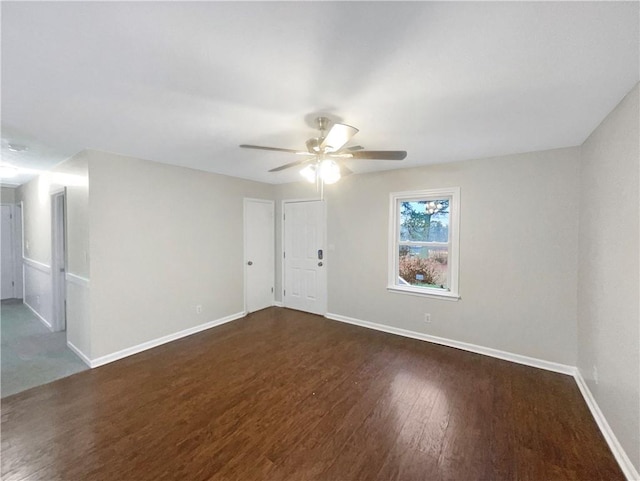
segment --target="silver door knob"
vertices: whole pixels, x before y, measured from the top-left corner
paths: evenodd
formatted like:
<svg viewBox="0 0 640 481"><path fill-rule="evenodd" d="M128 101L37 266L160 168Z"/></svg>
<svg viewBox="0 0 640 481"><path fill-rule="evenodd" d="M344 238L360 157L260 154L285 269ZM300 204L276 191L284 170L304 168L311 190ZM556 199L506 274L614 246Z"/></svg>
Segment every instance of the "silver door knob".
<svg viewBox="0 0 640 481"><path fill-rule="evenodd" d="M323 263L322 262L318 262L318 266L321 266L319 267L323 266Z"/></svg>
<svg viewBox="0 0 640 481"><path fill-rule="evenodd" d="M253 263L252 261L248 261L247 264L248 265L250 266L254 264Z"/></svg>

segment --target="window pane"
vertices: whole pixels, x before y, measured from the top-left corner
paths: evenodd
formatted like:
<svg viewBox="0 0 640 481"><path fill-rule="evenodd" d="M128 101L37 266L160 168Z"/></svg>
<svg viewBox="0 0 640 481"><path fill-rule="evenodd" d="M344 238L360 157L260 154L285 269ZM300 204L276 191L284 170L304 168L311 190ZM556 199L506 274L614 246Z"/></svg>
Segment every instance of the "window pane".
<svg viewBox="0 0 640 481"><path fill-rule="evenodd" d="M400 201L400 241L406 241L439 242L447 243L449 236L449 199L441 199L437 200L426 200L404 201Z"/></svg>
<svg viewBox="0 0 640 481"><path fill-rule="evenodd" d="M398 285L411 285L421 287L448 289L448 249L445 247L419 247L413 246L399 245L399 262Z"/></svg>

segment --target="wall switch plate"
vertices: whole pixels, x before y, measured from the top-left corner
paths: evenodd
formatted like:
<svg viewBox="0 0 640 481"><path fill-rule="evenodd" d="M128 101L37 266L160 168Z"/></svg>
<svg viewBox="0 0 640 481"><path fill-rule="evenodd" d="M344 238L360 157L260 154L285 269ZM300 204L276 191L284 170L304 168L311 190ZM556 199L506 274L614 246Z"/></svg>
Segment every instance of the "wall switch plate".
<svg viewBox="0 0 640 481"><path fill-rule="evenodd" d="M431 321L431 317L430 313L425 313L424 316L424 322L426 323L430 323Z"/></svg>
<svg viewBox="0 0 640 481"><path fill-rule="evenodd" d="M196 312L197 314L201 314L202 312L202 305L196 305Z"/></svg>

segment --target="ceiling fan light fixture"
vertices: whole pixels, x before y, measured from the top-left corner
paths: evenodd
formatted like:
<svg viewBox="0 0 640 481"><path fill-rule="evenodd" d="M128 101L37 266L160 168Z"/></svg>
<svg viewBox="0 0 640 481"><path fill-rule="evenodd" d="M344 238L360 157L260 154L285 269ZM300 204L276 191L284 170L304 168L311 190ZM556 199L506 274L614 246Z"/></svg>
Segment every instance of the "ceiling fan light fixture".
<svg viewBox="0 0 640 481"><path fill-rule="evenodd" d="M300 170L300 173L305 179L306 180L311 183L315 183L316 181L316 172L317 170L316 165L307 165L307 166Z"/></svg>
<svg viewBox="0 0 640 481"><path fill-rule="evenodd" d="M340 171L340 167L334 160L330 159L326 159L319 163L318 174L320 178L324 184L332 184L338 181L341 177Z"/></svg>

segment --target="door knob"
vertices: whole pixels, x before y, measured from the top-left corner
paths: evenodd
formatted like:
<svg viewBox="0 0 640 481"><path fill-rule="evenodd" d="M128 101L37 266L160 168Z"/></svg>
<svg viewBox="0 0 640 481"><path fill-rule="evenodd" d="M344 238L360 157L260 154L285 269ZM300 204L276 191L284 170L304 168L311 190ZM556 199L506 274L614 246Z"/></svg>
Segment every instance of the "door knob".
<svg viewBox="0 0 640 481"><path fill-rule="evenodd" d="M247 264L248 265L250 266L254 264L253 263L252 261L248 261Z"/></svg>
<svg viewBox="0 0 640 481"><path fill-rule="evenodd" d="M323 263L322 262L318 262L318 266L321 266L319 267L323 266Z"/></svg>

